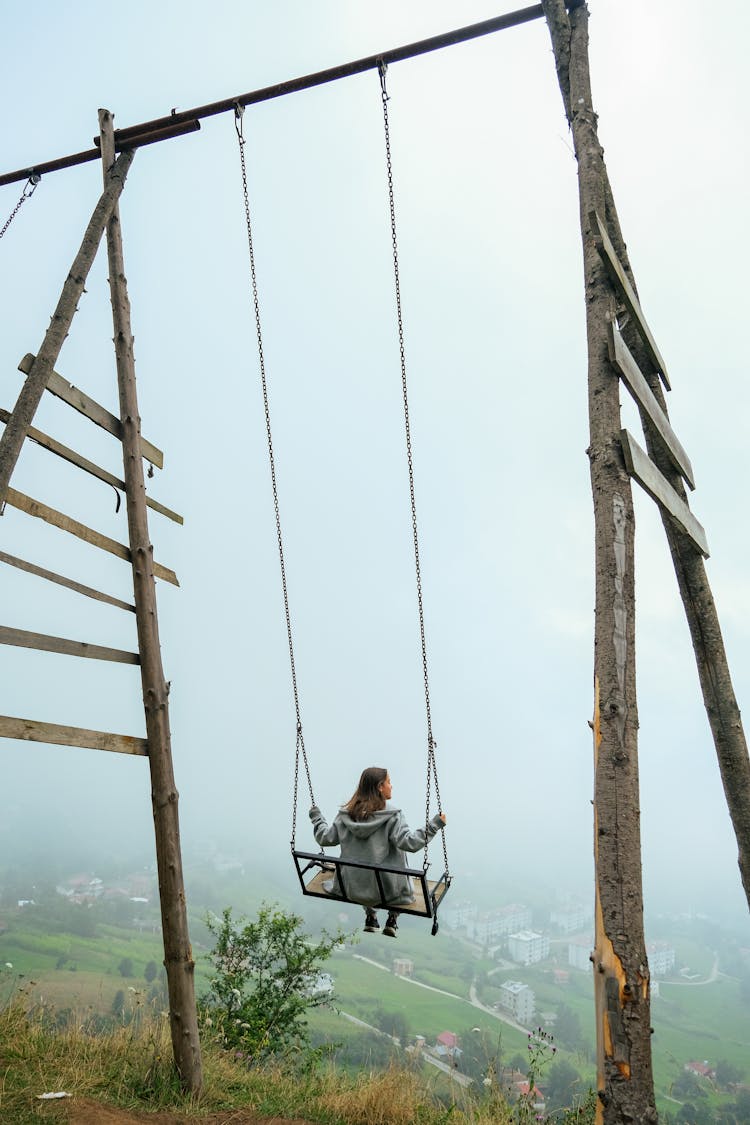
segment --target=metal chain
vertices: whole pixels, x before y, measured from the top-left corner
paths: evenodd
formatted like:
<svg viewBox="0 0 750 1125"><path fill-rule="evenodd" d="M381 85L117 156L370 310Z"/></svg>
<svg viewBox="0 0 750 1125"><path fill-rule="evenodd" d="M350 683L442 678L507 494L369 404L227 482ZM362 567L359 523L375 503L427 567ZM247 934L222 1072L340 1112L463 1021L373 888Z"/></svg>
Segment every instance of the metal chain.
<svg viewBox="0 0 750 1125"><path fill-rule="evenodd" d="M430 819L430 804L431 782L433 777L439 813L442 812L435 757L436 742L433 736L429 684L424 612L419 545L407 381L404 331L402 309L393 177L386 81L387 64L381 59L378 65L380 78L384 128L392 248L404 415L416 580L427 728L427 743L428 747L425 819L426 829ZM443 831L442 840L446 874L448 870L447 848ZM425 845L424 865L427 866L427 845Z"/></svg>
<svg viewBox="0 0 750 1125"><path fill-rule="evenodd" d="M0 238L3 237L22 206L33 194L41 180L41 176L36 173L32 173L29 178L24 187L21 195L13 210L0 231Z"/></svg>
<svg viewBox="0 0 750 1125"><path fill-rule="evenodd" d="M252 230L243 128L243 107L235 107L235 126L238 139L249 252L252 294L263 400L277 539L280 567L296 720L296 742L291 845L295 847L300 755L303 762L312 806L316 804L313 792L310 771L304 743L294 651L279 503L263 343L257 278Z"/></svg>

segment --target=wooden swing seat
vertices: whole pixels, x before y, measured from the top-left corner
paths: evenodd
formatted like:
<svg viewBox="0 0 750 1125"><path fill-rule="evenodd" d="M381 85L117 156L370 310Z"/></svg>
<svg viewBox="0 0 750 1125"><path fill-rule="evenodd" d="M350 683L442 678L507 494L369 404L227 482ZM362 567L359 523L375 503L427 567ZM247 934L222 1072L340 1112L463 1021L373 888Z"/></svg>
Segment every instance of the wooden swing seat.
<svg viewBox="0 0 750 1125"><path fill-rule="evenodd" d="M450 884L450 877L446 872L436 881L428 880L426 870L403 867L377 866L326 854L300 851L293 848L292 852L303 895L350 903L356 901L346 895L346 870L354 868L374 873L380 894L380 900L374 908L396 909L401 913L422 917L434 918ZM412 882L415 902L406 904L395 904L386 900L381 873L407 875ZM335 875L342 892L326 890L323 884L330 881Z"/></svg>

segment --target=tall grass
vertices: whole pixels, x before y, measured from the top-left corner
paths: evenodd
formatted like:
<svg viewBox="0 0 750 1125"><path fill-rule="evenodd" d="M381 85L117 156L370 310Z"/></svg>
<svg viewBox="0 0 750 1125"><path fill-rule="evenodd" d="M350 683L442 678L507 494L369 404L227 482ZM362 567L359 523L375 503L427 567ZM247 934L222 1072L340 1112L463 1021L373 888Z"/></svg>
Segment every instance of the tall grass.
<svg viewBox="0 0 750 1125"><path fill-rule="evenodd" d="M203 1043L204 1089L198 1099L182 1093L173 1068L167 1015L146 1008L136 993L124 1023L113 1020L103 1029L100 1017L80 1015L59 1025L53 1010L36 1007L30 1011L21 993L0 1012L0 1121L23 1125L40 1121L66 1121L68 1108L62 1103L40 1102L37 1095L56 1090L132 1110L169 1110L173 1115L198 1115L243 1108L267 1116L288 1116L328 1125L446 1125L508 1125L523 1119L498 1096L476 1098L462 1089L443 1086L440 1096L430 1080L394 1064L384 1071L360 1073L352 1077L330 1065L311 1066L308 1056L291 1057L264 1067L248 1066L246 1060L224 1050L209 1040Z"/></svg>

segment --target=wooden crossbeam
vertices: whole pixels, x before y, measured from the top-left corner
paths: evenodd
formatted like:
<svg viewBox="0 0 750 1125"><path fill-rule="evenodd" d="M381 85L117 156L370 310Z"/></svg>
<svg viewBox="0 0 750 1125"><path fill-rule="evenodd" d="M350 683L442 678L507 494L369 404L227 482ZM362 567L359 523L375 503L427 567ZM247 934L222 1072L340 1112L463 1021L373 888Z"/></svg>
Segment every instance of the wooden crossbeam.
<svg viewBox="0 0 750 1125"><path fill-rule="evenodd" d="M665 363L660 353L646 320L635 292L618 257L604 224L596 212L592 211L589 216L597 248L608 271L624 302L637 324L644 343L655 366L667 390L671 389Z"/></svg>
<svg viewBox="0 0 750 1125"><path fill-rule="evenodd" d="M4 626L0 626L0 643L13 646L107 661L131 664L140 664L140 656L136 653L106 647Z"/></svg>
<svg viewBox="0 0 750 1125"><path fill-rule="evenodd" d="M624 341L618 327L610 322L608 326L608 335L609 357L637 404L641 406L651 421L669 458L691 489L695 488L693 469L689 458L674 432L669 421L635 360Z"/></svg>
<svg viewBox="0 0 750 1125"><path fill-rule="evenodd" d="M81 728L6 716L0 716L0 737L58 745L74 746L91 749L97 749L139 756L148 756L148 744L146 739L132 736L122 735Z"/></svg>
<svg viewBox="0 0 750 1125"><path fill-rule="evenodd" d="M134 613L136 607L132 604L48 570L28 561L0 551L0 562L40 577L91 598Z"/></svg>
<svg viewBox="0 0 750 1125"><path fill-rule="evenodd" d="M131 552L128 547L82 524L68 516L9 487L6 502L13 507L35 517L40 518L54 526L71 534L126 561L131 562ZM153 566L154 575L174 585L179 586L178 578L172 570L154 561Z"/></svg>
<svg viewBox="0 0 750 1125"><path fill-rule="evenodd" d="M627 430L623 429L620 434L627 471L655 501L671 515L693 542L704 557L709 558L708 545L704 529L677 492Z"/></svg>
<svg viewBox="0 0 750 1125"><path fill-rule="evenodd" d="M115 488L125 491L125 482L40 430L30 426L27 433L28 438L49 451ZM147 495L146 502L148 507L181 525L185 523L183 517ZM10 412L0 406L0 421L7 424L11 416Z"/></svg>
<svg viewBox="0 0 750 1125"><path fill-rule="evenodd" d="M122 433L122 422L93 399L53 370L47 383L47 389L53 394L120 440ZM163 468L163 452L141 436L140 443L142 456L158 468ZM27 353L19 363L18 370L28 375L37 357L32 353Z"/></svg>

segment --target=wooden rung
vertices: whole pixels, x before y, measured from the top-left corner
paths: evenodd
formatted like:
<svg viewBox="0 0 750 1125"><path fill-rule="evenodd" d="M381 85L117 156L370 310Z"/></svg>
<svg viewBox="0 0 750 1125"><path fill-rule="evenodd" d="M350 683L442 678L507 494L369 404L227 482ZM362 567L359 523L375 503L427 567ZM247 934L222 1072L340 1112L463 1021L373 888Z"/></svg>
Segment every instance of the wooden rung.
<svg viewBox="0 0 750 1125"><path fill-rule="evenodd" d="M26 436L51 452L102 481L121 491L125 492L125 482L40 430L30 426ZM147 506L177 523L183 525L183 517L147 495L146 500ZM0 421L7 424L11 417L10 412L0 406Z"/></svg>
<svg viewBox="0 0 750 1125"><path fill-rule="evenodd" d="M610 323L608 327L608 343L610 360L619 373L632 396L649 417L662 444L671 461L691 489L695 488L693 469L689 458L674 432L669 421L635 360L624 341L618 327Z"/></svg>
<svg viewBox="0 0 750 1125"><path fill-rule="evenodd" d="M122 425L120 420L79 389L56 372L52 371L47 383L47 389L53 394L120 440L122 432ZM163 452L141 436L140 440L142 457L159 468L163 468ZM19 363L18 369L28 376L36 359L34 353L27 353Z"/></svg>
<svg viewBox="0 0 750 1125"><path fill-rule="evenodd" d="M708 545L704 529L677 492L627 430L621 430L622 447L627 471L656 502L671 515L693 542L704 557L709 558Z"/></svg>
<svg viewBox="0 0 750 1125"><path fill-rule="evenodd" d="M135 605L124 601L46 569L28 561L0 551L0 562L37 576L94 599L131 612L135 612Z"/></svg>
<svg viewBox="0 0 750 1125"><path fill-rule="evenodd" d="M592 211L589 217L597 248L612 279L629 311L635 320L650 356L667 390L671 389L665 363L660 353L646 320L635 292L615 251L604 224L596 212Z"/></svg>
<svg viewBox="0 0 750 1125"><path fill-rule="evenodd" d="M140 664L140 654L33 632L0 625L0 644L4 644L73 656L130 664Z"/></svg>
<svg viewBox="0 0 750 1125"><path fill-rule="evenodd" d="M29 497L12 488L8 488L7 503L25 513L41 519L77 537L126 561L131 562L131 552L128 547ZM153 575L179 587L179 582L175 573L163 565L153 562Z"/></svg>
<svg viewBox="0 0 750 1125"><path fill-rule="evenodd" d="M63 745L102 750L140 756L148 756L148 743L146 739L130 736L116 734L7 716L0 716L0 737L59 745Z"/></svg>

